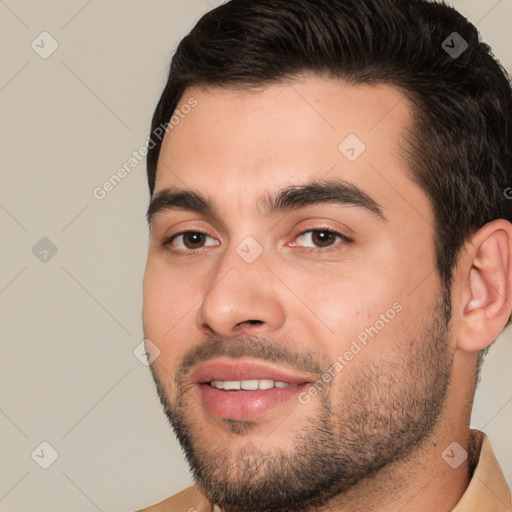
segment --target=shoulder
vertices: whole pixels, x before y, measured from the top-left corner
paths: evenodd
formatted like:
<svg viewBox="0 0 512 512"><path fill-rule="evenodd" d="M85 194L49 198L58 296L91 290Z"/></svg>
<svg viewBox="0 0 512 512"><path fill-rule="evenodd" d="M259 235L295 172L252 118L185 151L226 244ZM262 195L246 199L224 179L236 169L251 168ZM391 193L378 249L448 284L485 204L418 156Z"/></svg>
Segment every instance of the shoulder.
<svg viewBox="0 0 512 512"><path fill-rule="evenodd" d="M206 499L199 491L196 486L191 486L159 503L147 508L142 509L136 512L211 512L213 506L211 502Z"/></svg>

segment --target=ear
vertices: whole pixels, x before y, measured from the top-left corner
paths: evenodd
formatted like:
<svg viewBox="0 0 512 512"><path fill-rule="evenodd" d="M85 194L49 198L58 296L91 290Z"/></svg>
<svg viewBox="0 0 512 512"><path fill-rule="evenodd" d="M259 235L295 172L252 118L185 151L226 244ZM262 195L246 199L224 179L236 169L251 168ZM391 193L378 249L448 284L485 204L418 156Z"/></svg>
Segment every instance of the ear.
<svg viewBox="0 0 512 512"><path fill-rule="evenodd" d="M498 219L483 226L466 245L456 265L452 290L453 312L456 316L454 324L456 328L454 333L457 348L469 352L479 351L493 343L504 328L512 311L512 224L502 219Z"/></svg>

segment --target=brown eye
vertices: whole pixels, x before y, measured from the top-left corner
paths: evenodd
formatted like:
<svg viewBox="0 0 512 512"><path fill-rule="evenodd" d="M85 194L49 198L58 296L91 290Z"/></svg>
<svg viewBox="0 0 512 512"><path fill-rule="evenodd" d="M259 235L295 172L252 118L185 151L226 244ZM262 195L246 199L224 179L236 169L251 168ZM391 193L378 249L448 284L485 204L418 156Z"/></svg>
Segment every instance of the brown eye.
<svg viewBox="0 0 512 512"><path fill-rule="evenodd" d="M183 234L183 245L189 249L194 249L199 248L204 246L205 240L205 234L198 232L188 232Z"/></svg>
<svg viewBox="0 0 512 512"><path fill-rule="evenodd" d="M337 244L335 242L349 242L350 240L339 232L327 229L312 229L314 230L309 230L302 233L297 237L296 241L293 245L309 248L327 248Z"/></svg>
<svg viewBox="0 0 512 512"><path fill-rule="evenodd" d="M314 244L320 247L325 247L333 244L337 236L333 232L329 231L313 231L312 234L311 239Z"/></svg>
<svg viewBox="0 0 512 512"><path fill-rule="evenodd" d="M171 238L163 244L172 247L172 251L181 252L192 252L193 250L200 249L204 247L219 245L215 239L203 232L190 231L179 233L171 237Z"/></svg>

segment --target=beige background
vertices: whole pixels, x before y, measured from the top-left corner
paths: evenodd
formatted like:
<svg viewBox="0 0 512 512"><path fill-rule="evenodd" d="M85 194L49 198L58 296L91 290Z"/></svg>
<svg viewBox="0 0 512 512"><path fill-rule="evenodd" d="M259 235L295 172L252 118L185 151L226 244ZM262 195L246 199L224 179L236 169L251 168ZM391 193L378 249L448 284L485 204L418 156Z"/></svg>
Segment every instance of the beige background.
<svg viewBox="0 0 512 512"><path fill-rule="evenodd" d="M2 241L2 262L0 274L1 340L0 371L0 511L128 511L159 501L192 483L186 465L158 401L149 372L132 353L142 339L141 312L141 286L148 237L144 216L148 201L144 161L101 201L94 198L93 190L104 183L145 142L152 112L163 87L172 50L200 16L220 1L193 0L141 1L26 1L0 0L0 76L1 162L0 217ZM512 485L512 341L510 331L504 334L490 352L476 400L472 425L488 432L508 480ZM478 26L506 67L512 71L512 0L459 1L454 4ZM48 59L42 59L30 46L42 31L48 31L60 46ZM43 440L58 452L58 459L45 471L30 456ZM58 251L42 263L31 250L42 237L50 238ZM33 456L48 461L49 449Z"/></svg>

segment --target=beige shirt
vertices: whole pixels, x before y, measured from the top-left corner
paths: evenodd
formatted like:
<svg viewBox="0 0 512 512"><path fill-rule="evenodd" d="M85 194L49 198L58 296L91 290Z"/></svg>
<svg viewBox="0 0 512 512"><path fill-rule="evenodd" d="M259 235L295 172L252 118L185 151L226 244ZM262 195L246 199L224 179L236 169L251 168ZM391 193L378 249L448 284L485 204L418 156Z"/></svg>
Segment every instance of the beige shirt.
<svg viewBox="0 0 512 512"><path fill-rule="evenodd" d="M475 468L469 485L461 499L452 512L512 512L511 496L503 474L492 450L489 440L485 434L477 430L470 430L469 462L470 466ZM196 486L191 486L183 491L155 505L137 512L220 512L219 508L215 506L200 493Z"/></svg>

